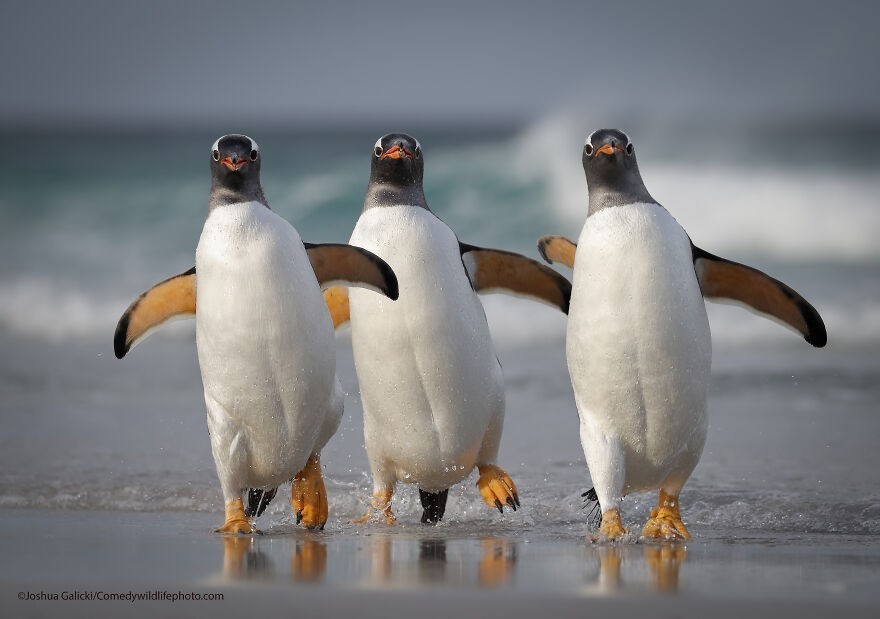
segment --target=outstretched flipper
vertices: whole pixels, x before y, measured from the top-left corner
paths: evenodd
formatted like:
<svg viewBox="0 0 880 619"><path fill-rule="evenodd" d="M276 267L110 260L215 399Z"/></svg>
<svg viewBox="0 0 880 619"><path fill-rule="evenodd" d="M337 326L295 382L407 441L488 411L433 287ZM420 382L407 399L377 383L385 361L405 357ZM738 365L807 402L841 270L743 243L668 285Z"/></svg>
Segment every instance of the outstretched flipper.
<svg viewBox="0 0 880 619"><path fill-rule="evenodd" d="M531 259L516 253L478 247L460 243L460 250L464 266L475 291L480 292L504 291L529 297L557 307L564 313L568 313L571 291L571 284L567 279L555 271Z"/></svg>
<svg viewBox="0 0 880 619"><path fill-rule="evenodd" d="M827 342L827 332L823 321L817 310L795 291L785 284L756 269L715 256L691 244L695 271L703 296L709 299L725 299L743 303L758 312L776 318L801 333L806 341L816 347L823 347Z"/></svg>
<svg viewBox="0 0 880 619"><path fill-rule="evenodd" d="M573 269L574 265L577 244L562 236L554 235L548 235L540 238L537 243L540 254L549 264L558 263Z"/></svg>
<svg viewBox="0 0 880 619"><path fill-rule="evenodd" d="M334 283L366 287L377 291L393 299L398 298L398 286L396 277L387 263L368 251L348 245L316 245L305 243L308 255L320 285L325 288L324 298L336 329L349 320L348 292L343 286L333 286ZM114 336L114 352L120 360L136 345L158 327L171 320L192 317L196 314L196 270L194 266L187 271L163 281L144 292L128 307L118 322Z"/></svg>
<svg viewBox="0 0 880 619"><path fill-rule="evenodd" d="M114 336L114 351L117 358L122 359L129 350L147 336L152 331L170 320L194 316L196 311L196 287L195 266L187 271L163 281L141 294L127 309L118 322Z"/></svg>
<svg viewBox="0 0 880 619"><path fill-rule="evenodd" d="M393 270L386 262L374 254L364 249L346 244L318 244L304 243L311 263L318 281L322 288L338 285L343 285L368 288L384 295L395 301L398 297L398 282Z"/></svg>

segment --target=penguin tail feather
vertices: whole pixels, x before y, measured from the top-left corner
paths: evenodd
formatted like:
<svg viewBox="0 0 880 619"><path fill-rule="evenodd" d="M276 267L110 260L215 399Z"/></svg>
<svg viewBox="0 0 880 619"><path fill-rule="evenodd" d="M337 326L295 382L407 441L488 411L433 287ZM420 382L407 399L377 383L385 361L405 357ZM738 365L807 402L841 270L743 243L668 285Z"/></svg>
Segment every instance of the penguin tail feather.
<svg viewBox="0 0 880 619"><path fill-rule="evenodd" d="M265 510L268 505L275 496L277 492L277 488L266 490L256 488L248 489L248 504L245 510L246 517L259 517Z"/></svg>
<svg viewBox="0 0 880 619"><path fill-rule="evenodd" d="M435 493L425 491L419 488L420 499L423 509L423 514L421 520L422 524L436 524L441 521L444 515L448 496L448 489Z"/></svg>
<svg viewBox="0 0 880 619"><path fill-rule="evenodd" d="M596 490L594 487L582 493L582 495L584 502L583 509L591 508L588 517L596 528L601 524L601 518L602 514L601 507ZM596 503L591 507L590 504L592 503Z"/></svg>

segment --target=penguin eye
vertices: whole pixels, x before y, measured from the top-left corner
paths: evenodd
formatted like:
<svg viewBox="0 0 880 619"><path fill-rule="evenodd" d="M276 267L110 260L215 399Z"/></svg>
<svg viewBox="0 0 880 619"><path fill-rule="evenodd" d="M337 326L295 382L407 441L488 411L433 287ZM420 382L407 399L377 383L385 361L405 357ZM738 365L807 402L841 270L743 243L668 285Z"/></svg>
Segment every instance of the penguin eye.
<svg viewBox="0 0 880 619"><path fill-rule="evenodd" d="M259 154L257 150L251 150L250 154L250 158L252 162L257 160Z"/></svg>
<svg viewBox="0 0 880 619"><path fill-rule="evenodd" d="M632 155L634 151L634 148L632 142L628 143L625 150L627 155Z"/></svg>
<svg viewBox="0 0 880 619"><path fill-rule="evenodd" d="M415 157L417 158L421 158L422 151L421 150L420 145L417 144L415 148Z"/></svg>
<svg viewBox="0 0 880 619"><path fill-rule="evenodd" d="M212 157L215 162L219 162L220 159L220 155L219 150L216 149L212 151Z"/></svg>
<svg viewBox="0 0 880 619"><path fill-rule="evenodd" d="M585 147L585 154L590 157L593 153L593 146L590 144L586 144Z"/></svg>
<svg viewBox="0 0 880 619"><path fill-rule="evenodd" d="M383 150L381 146L377 145L374 149L374 155L379 158L382 154Z"/></svg>

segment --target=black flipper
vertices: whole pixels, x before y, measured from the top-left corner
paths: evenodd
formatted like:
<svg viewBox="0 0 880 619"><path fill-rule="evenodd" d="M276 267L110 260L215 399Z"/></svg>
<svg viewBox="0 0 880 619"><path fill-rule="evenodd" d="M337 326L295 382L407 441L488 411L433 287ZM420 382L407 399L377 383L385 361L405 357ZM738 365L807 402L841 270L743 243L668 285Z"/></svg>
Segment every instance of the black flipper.
<svg viewBox="0 0 880 619"><path fill-rule="evenodd" d="M427 492L419 488L420 499L423 511L421 522L427 524L436 524L442 519L444 514L448 496L448 489L435 493Z"/></svg>
<svg viewBox="0 0 880 619"><path fill-rule="evenodd" d="M463 265L475 292L495 292L502 291L516 295L522 295L551 305L568 314L571 292L571 283L565 278L554 270L520 254L506 251L477 247L459 242Z"/></svg>
<svg viewBox="0 0 880 619"><path fill-rule="evenodd" d="M326 288L336 285L363 287L373 290L393 300L398 299L399 291L397 278L390 266L382 259L365 249L345 244L315 244L303 242L320 287Z"/></svg>
<svg viewBox="0 0 880 619"><path fill-rule="evenodd" d="M741 303L762 314L775 318L799 332L808 343L819 349L827 344L827 333L825 325L817 310L798 293L787 285L754 268L719 257L697 247L691 243L695 271L703 297L711 299L724 299Z"/></svg>
<svg viewBox="0 0 880 619"><path fill-rule="evenodd" d="M277 488L271 490L255 489L248 489L248 504L245 510L246 517L260 517L276 494Z"/></svg>
<svg viewBox="0 0 880 619"><path fill-rule="evenodd" d="M602 515L601 508L595 488L591 488L581 495L584 500L583 510L589 508L591 503L595 502L595 505L591 508L588 516L595 527L598 527L601 523L601 517Z"/></svg>
<svg viewBox="0 0 880 619"><path fill-rule="evenodd" d="M118 322L114 336L114 351L117 358L122 359L132 347L154 330L167 321L180 317L195 316L196 308L196 272L194 267L185 272L162 281L141 294L126 310Z"/></svg>

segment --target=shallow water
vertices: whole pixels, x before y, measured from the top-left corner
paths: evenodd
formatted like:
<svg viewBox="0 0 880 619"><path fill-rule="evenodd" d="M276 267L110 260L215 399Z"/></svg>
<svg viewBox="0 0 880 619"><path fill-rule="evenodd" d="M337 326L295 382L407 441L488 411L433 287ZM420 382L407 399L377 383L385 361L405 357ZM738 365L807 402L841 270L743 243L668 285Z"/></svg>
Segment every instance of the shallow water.
<svg viewBox="0 0 880 619"><path fill-rule="evenodd" d="M476 591L490 592L498 610L512 616L525 616L516 602L526 596L545 596L548 612L573 596L586 599L610 596L621 601L648 600L645 596L677 594L678 600L728 600L738 608L747 603L801 605L816 617L829 608L866 609L875 602L880 562L875 536L776 534L741 531L734 539L720 538L708 530L696 526L697 539L686 544L591 545L578 536L547 538L497 523L487 523L478 534L473 527L454 525L436 528L404 523L391 533L383 524L354 530L310 532L285 524L257 537L228 537L205 534L213 519L207 514L5 510L0 511L0 544L18 560L0 562L0 584L16 583L27 591L57 592L63 590L145 591L162 587L175 591L226 591L230 602L248 589L263 595L278 586L292 602L317 592L324 606L328 590L338 600L357 592L360 606L385 602L396 608L402 594L440 592L454 600ZM30 608L3 598L0 607Z"/></svg>
<svg viewBox="0 0 880 619"><path fill-rule="evenodd" d="M98 509L146 511L208 511L220 515L222 502L211 458L192 334L185 331L149 339L122 361L90 348L6 341L3 346L19 350L11 364L4 357L2 394L8 415L0 453L1 507ZM760 352L718 350L710 390L710 432L702 459L681 497L686 521L724 537L727 531L752 531L756 533L880 535L880 469L875 447L880 425L875 406L880 390L880 358L871 351L815 351L793 339L792 347ZM588 521L580 494L591 485L577 435L577 419L560 339L527 349L502 349L508 404L500 461L518 484L524 508L501 517L482 503L474 486L475 474L451 489L445 526L464 527L476 532L498 522L548 539L580 532ZM348 394L343 424L322 455L332 512L328 530L350 530L349 520L362 514L371 492L350 344L343 333L338 340L340 377ZM415 487L399 485L394 508L402 521L417 522L421 513ZM645 494L626 498L622 507L626 519L635 526L645 519L656 498ZM291 522L290 507L282 492L259 522L268 531Z"/></svg>

